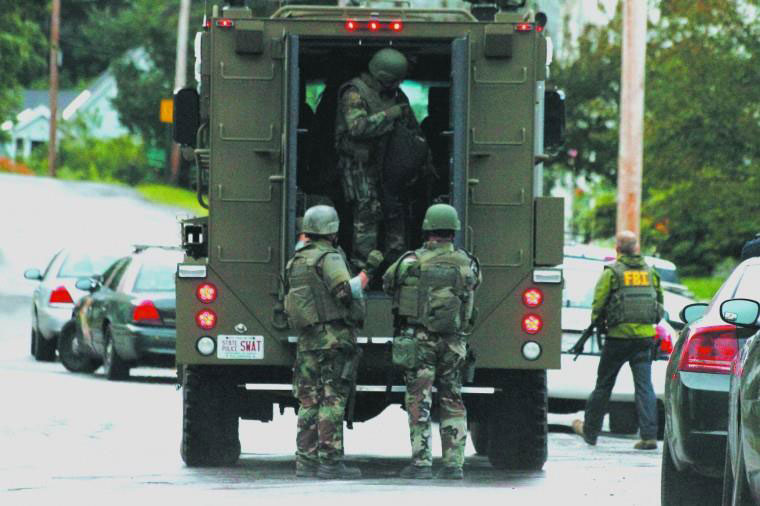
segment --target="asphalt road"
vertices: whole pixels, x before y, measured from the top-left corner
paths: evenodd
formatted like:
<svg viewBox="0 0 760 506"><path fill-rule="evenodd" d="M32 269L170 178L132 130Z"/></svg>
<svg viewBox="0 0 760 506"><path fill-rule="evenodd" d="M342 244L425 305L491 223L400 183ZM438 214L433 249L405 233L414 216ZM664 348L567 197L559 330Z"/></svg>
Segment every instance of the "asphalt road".
<svg viewBox="0 0 760 506"><path fill-rule="evenodd" d="M242 458L235 468L193 469L185 467L180 457L181 393L175 389L172 370L137 368L128 382L107 382L98 370L93 376L68 373L60 363L38 363L29 356L30 294L34 286L20 277L25 267L42 266L64 240L146 242L177 237L176 211L145 203L130 190L0 175L6 198L0 202L0 215L6 228L0 247L0 505L53 504L182 504L197 505L274 504L403 504L622 505L658 505L661 450L641 453L632 449L635 438L601 437L597 447L590 447L566 431L574 415L550 416L549 460L540 473L508 473L492 469L485 458L477 456L468 441L464 482L412 482L394 477L407 461L409 451L405 412L393 405L382 414L346 433L346 457L361 468L365 477L357 482L304 480L294 478L295 418L292 409L276 415L272 423L241 421ZM434 454L440 454L440 440L434 439Z"/></svg>

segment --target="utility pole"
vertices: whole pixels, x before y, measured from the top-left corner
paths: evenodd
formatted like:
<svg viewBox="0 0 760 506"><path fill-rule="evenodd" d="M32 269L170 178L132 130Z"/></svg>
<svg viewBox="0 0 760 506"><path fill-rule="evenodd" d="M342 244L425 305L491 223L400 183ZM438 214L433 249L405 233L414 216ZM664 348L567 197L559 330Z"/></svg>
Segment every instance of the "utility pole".
<svg viewBox="0 0 760 506"><path fill-rule="evenodd" d="M623 23L620 128L618 170L618 196L616 231L630 230L640 237L640 216L642 185L643 145L643 126L644 104L647 13L647 2L642 0L623 0Z"/></svg>
<svg viewBox="0 0 760 506"><path fill-rule="evenodd" d="M190 0L181 0L180 4L177 37L174 92L186 86L187 59L186 61L188 38L188 32L190 9ZM180 145L172 141L171 157L170 158L171 182L176 183L178 179L181 160L180 159Z"/></svg>
<svg viewBox="0 0 760 506"><path fill-rule="evenodd" d="M49 104L50 113L49 126L49 137L48 162L49 174L52 178L56 176L57 131L57 110L58 88L58 57L60 14L60 0L52 0L51 20L50 29L50 67Z"/></svg>

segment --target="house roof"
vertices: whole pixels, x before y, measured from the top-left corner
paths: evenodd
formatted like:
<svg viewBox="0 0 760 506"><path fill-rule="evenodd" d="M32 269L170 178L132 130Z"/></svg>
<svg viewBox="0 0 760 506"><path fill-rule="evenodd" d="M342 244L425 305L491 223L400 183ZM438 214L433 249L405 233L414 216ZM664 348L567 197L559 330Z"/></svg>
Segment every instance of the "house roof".
<svg viewBox="0 0 760 506"><path fill-rule="evenodd" d="M49 90L24 90L23 95L23 100L21 110L33 109L40 105L43 105L49 108L50 101ZM58 108L61 109L65 108L72 100L78 96L80 92L75 90L59 90L58 95Z"/></svg>

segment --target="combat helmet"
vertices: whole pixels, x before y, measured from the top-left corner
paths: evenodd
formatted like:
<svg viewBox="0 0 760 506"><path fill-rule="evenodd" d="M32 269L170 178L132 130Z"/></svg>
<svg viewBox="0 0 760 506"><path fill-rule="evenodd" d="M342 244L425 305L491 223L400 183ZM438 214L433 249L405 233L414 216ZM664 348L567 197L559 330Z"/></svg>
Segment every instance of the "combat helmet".
<svg viewBox="0 0 760 506"><path fill-rule="evenodd" d="M375 53L371 59L368 66L369 72L373 77L382 83L388 82L401 81L406 77L408 66L408 62L405 56L400 52L391 48L384 48Z"/></svg>
<svg viewBox="0 0 760 506"><path fill-rule="evenodd" d="M309 208L304 215L302 225L302 232L307 234L324 235L336 234L339 229L339 218L336 211L333 207L325 205L318 205Z"/></svg>
<svg viewBox="0 0 760 506"><path fill-rule="evenodd" d="M422 231L443 230L459 231L461 227L456 209L450 205L446 204L434 204L427 209L422 226Z"/></svg>

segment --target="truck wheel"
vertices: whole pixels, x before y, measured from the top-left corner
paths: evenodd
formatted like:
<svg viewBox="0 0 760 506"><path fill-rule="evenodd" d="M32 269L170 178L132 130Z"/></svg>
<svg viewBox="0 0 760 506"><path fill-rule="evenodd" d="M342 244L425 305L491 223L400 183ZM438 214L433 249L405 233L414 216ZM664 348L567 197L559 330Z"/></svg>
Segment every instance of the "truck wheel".
<svg viewBox="0 0 760 506"><path fill-rule="evenodd" d="M103 357L103 367L105 376L109 380L123 380L128 379L130 367L127 362L122 359L116 351L112 333L109 326L106 326L104 330L105 344L105 351Z"/></svg>
<svg viewBox="0 0 760 506"><path fill-rule="evenodd" d="M74 350L74 331L73 326L64 326L61 332L58 342L59 353L61 362L67 370L74 372L91 373L101 366L100 361L79 353Z"/></svg>
<svg viewBox="0 0 760 506"><path fill-rule="evenodd" d="M469 434L477 455L487 455L488 451L488 426L479 421L471 421L469 427Z"/></svg>
<svg viewBox="0 0 760 506"><path fill-rule="evenodd" d="M716 504L720 502L721 485L719 481L696 474L689 470L678 471L673 462L668 442L663 442L663 451L661 471L661 506L707 506Z"/></svg>
<svg viewBox="0 0 760 506"><path fill-rule="evenodd" d="M55 360L56 343L55 339L45 339L42 334L37 328L36 321L37 319L35 315L32 324L31 336L32 342L32 353L37 361L50 362Z"/></svg>
<svg viewBox="0 0 760 506"><path fill-rule="evenodd" d="M547 415L547 391L545 370L513 370L507 372L506 376L501 379L497 388L502 388L493 396L491 407L488 411L488 458L492 465L498 469L536 471L541 469L546 461L548 452L547 445L548 434Z"/></svg>
<svg viewBox="0 0 760 506"><path fill-rule="evenodd" d="M223 377L201 367L193 367L185 366L183 377L183 418L181 452L182 459L189 467L220 466L229 466L235 464L239 458L241 449L238 432L239 417L235 409L238 404L235 385Z"/></svg>
<svg viewBox="0 0 760 506"><path fill-rule="evenodd" d="M609 411L609 425L611 433L622 434L635 434L638 430L638 417L634 403L611 403Z"/></svg>

